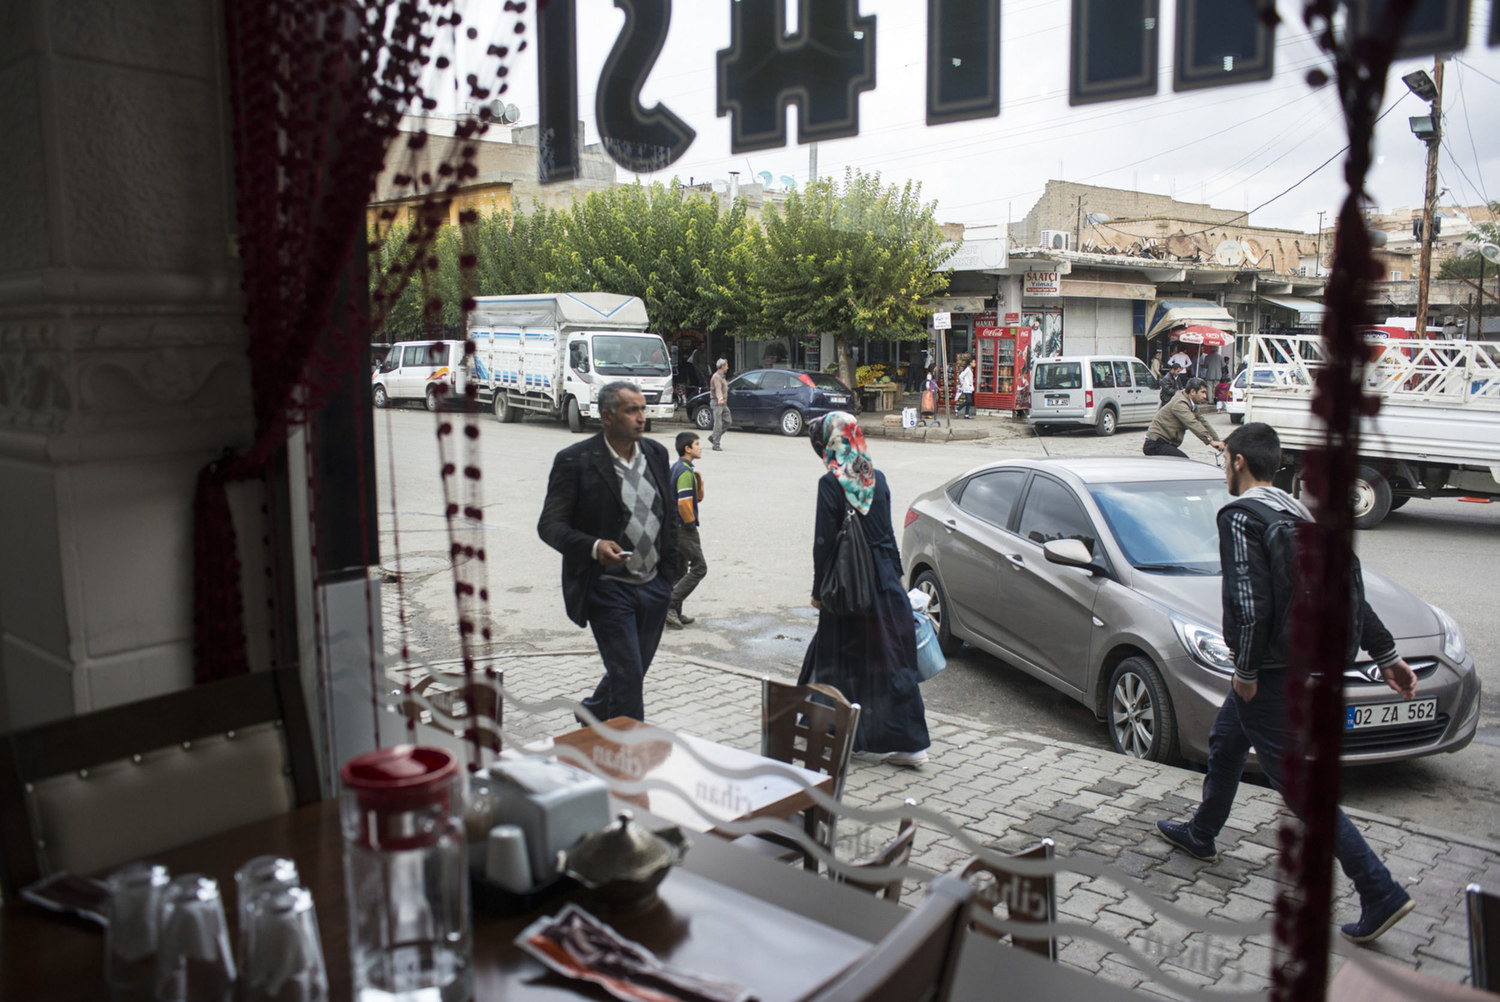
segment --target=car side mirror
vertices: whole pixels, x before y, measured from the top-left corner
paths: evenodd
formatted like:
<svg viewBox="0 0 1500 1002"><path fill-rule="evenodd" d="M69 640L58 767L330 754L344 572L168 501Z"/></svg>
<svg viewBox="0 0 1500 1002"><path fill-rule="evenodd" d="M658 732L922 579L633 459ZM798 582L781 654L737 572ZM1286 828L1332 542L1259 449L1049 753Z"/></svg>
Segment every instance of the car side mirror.
<svg viewBox="0 0 1500 1002"><path fill-rule="evenodd" d="M1048 562L1094 570L1094 558L1086 545L1078 539L1065 538L1051 540L1043 544L1045 558Z"/></svg>

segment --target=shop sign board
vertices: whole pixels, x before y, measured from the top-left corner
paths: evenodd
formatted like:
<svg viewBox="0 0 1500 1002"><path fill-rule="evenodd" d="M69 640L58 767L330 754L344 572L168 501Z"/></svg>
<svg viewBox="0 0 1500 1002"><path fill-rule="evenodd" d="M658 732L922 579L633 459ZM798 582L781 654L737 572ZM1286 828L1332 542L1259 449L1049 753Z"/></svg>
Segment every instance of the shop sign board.
<svg viewBox="0 0 1500 1002"><path fill-rule="evenodd" d="M944 330L951 329L952 325L950 312L935 312L933 315L933 328L936 330Z"/></svg>
<svg viewBox="0 0 1500 1002"><path fill-rule="evenodd" d="M1023 285L1023 295L1031 297L1060 297L1060 272L1056 271L1037 272L1029 271L1025 273Z"/></svg>

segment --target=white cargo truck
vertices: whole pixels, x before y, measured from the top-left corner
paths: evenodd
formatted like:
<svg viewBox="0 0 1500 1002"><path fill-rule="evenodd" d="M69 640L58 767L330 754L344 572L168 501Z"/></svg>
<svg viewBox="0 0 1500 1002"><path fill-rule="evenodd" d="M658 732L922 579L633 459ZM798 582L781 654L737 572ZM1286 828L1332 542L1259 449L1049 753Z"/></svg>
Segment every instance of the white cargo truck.
<svg viewBox="0 0 1500 1002"><path fill-rule="evenodd" d="M1358 528L1372 528L1412 498L1468 497L1500 498L1500 346L1488 343L1395 337L1374 327L1365 334L1370 356L1364 371L1367 391L1382 398L1378 413L1361 418L1359 470L1354 489L1355 520ZM1258 335L1251 337L1248 372L1255 374L1245 392L1246 420L1266 422L1277 430L1290 464L1283 477L1298 488L1304 452L1322 443L1324 425L1311 409L1316 377L1326 360L1324 341L1316 335Z"/></svg>
<svg viewBox="0 0 1500 1002"><path fill-rule="evenodd" d="M592 292L478 297L468 319L468 333L482 371L487 371L494 412L501 421L514 422L527 411L566 419L571 431L582 431L588 418L598 420L598 389L620 379L636 384L646 399L647 419L673 416L673 373L667 346L659 335L650 331L645 304L637 297Z"/></svg>

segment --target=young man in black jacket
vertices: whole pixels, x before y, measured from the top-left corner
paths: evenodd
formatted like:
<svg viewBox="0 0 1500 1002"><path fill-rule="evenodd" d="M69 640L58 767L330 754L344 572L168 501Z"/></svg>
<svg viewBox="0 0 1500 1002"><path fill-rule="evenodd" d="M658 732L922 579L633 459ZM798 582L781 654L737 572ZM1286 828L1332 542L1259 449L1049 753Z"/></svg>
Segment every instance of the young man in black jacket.
<svg viewBox="0 0 1500 1002"><path fill-rule="evenodd" d="M1290 606L1289 595L1277 604L1274 593L1274 572L1264 539L1267 522L1243 506L1231 504L1220 510L1218 521L1223 581L1223 633L1235 659L1233 684L1211 731L1202 802L1190 822L1158 821L1157 827L1164 840L1200 860L1214 861L1218 855L1214 840L1227 820L1250 748L1254 746L1263 769L1276 790L1283 791L1283 755L1296 754L1295 735L1288 726L1285 689L1286 664L1275 663L1266 655L1283 623L1273 622L1273 609ZM1342 810L1337 811L1334 852L1343 870L1355 885L1361 901L1360 920L1341 926L1345 938L1362 943L1378 938L1414 907L1409 895L1398 885ZM1255 422L1243 425L1224 440L1226 482L1232 495L1308 521L1312 517L1302 503L1270 483L1280 464L1280 440L1271 426ZM1364 599L1361 588L1360 643L1376 661L1385 682L1406 701L1414 698L1418 679L1398 653L1393 638Z"/></svg>

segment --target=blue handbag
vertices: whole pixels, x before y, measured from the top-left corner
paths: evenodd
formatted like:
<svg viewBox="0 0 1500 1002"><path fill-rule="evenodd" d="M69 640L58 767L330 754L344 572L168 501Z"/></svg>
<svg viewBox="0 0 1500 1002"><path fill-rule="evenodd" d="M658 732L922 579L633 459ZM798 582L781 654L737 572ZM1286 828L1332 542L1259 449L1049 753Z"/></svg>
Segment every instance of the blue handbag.
<svg viewBox="0 0 1500 1002"><path fill-rule="evenodd" d="M946 667L946 659L939 645L937 634L932 622L925 612L913 610L917 648L917 669L920 681L926 681L933 677Z"/></svg>

